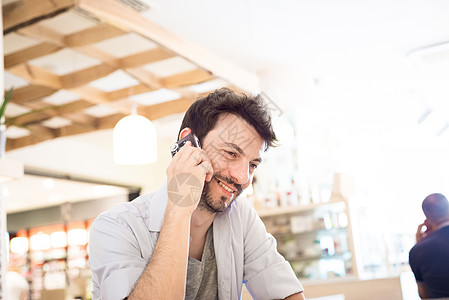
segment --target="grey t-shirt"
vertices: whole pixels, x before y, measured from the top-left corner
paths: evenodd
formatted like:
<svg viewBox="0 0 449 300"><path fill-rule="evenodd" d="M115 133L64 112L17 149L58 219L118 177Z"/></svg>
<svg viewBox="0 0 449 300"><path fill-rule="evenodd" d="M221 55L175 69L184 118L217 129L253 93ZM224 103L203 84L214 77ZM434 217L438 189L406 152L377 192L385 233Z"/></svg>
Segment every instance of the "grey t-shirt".
<svg viewBox="0 0 449 300"><path fill-rule="evenodd" d="M205 245L204 247L201 262L191 257L188 258L187 280L186 287L186 293L185 300L202 299L218 299L218 289L217 268L215 256L213 237L213 226L210 226L207 232Z"/></svg>

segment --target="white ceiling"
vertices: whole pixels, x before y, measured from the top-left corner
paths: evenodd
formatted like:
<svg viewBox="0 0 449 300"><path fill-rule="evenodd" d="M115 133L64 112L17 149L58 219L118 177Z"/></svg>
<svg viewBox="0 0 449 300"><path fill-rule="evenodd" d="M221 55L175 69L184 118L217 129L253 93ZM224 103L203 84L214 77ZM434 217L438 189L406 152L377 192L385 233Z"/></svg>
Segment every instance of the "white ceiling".
<svg viewBox="0 0 449 300"><path fill-rule="evenodd" d="M152 8L144 13L148 18L169 30L228 60L260 76L262 90L266 91L282 109L285 115L292 115L299 127L313 124L302 137L309 138L322 132L318 127L324 124L334 136L324 146L340 145L342 149L361 149L357 142L365 143L363 150L372 150L373 146L392 145L399 135L407 137L400 147L414 145L413 138L431 136L435 138L435 132L421 131L421 126L435 117L442 123L433 131L439 131L449 117L448 96L446 56L441 55L431 64L422 60L422 51L409 55L412 50L444 42L449 40L449 2L441 0L395 0L346 1L248 0L210 1L205 0L152 0L147 2ZM7 155L28 165L118 182L155 187L165 176L165 166L169 159L165 150L176 135L179 120L179 116L161 124L157 132L165 135L161 143L162 158L156 165L141 167L120 167L113 165L108 132L100 138L95 135L85 135L85 143L78 137L68 138L64 144L56 141L13 151ZM42 153L52 153L51 147L65 147L69 147L65 156L56 158ZM434 110L423 124L417 126L417 121L428 108ZM449 144L448 131L437 140L438 145ZM38 200L45 205L47 197ZM38 192L29 190L37 197Z"/></svg>

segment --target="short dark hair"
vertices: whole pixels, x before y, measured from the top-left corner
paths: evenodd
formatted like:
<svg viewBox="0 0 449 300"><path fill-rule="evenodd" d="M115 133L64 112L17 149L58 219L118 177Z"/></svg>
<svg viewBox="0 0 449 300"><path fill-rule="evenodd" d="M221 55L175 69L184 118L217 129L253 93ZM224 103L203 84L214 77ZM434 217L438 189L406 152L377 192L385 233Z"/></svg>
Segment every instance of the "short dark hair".
<svg viewBox="0 0 449 300"><path fill-rule="evenodd" d="M231 114L242 117L248 123L254 127L256 131L265 142L266 146L265 150L276 145L276 136L273 129L269 112L267 106L260 95L254 96L249 96L242 93L238 94L227 88L221 88L204 97L198 99L188 109L183 119L179 132L188 126L197 136L201 143L207 134L214 128L219 118L223 114Z"/></svg>

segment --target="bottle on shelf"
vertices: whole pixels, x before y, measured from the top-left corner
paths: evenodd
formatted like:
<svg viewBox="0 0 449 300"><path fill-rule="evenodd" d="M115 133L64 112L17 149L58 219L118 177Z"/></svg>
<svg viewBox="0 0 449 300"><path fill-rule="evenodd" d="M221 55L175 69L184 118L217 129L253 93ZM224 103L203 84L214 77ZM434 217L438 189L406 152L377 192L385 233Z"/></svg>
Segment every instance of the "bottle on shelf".
<svg viewBox="0 0 449 300"><path fill-rule="evenodd" d="M291 183L290 188L287 192L286 195L287 201L286 201L288 206L298 206L299 202L296 184L295 183L294 178L291 178Z"/></svg>

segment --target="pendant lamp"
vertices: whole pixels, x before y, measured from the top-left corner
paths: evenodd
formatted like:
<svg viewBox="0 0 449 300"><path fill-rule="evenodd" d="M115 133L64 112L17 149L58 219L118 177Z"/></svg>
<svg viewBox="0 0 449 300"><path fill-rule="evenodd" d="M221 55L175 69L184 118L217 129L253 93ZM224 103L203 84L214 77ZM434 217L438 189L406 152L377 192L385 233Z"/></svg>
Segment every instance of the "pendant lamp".
<svg viewBox="0 0 449 300"><path fill-rule="evenodd" d="M148 119L143 116L137 114L137 108L134 104L131 115L122 118L115 126L113 133L113 144L114 160L116 164L132 165L149 164L155 162L157 159L157 138L155 129L153 123Z"/></svg>

